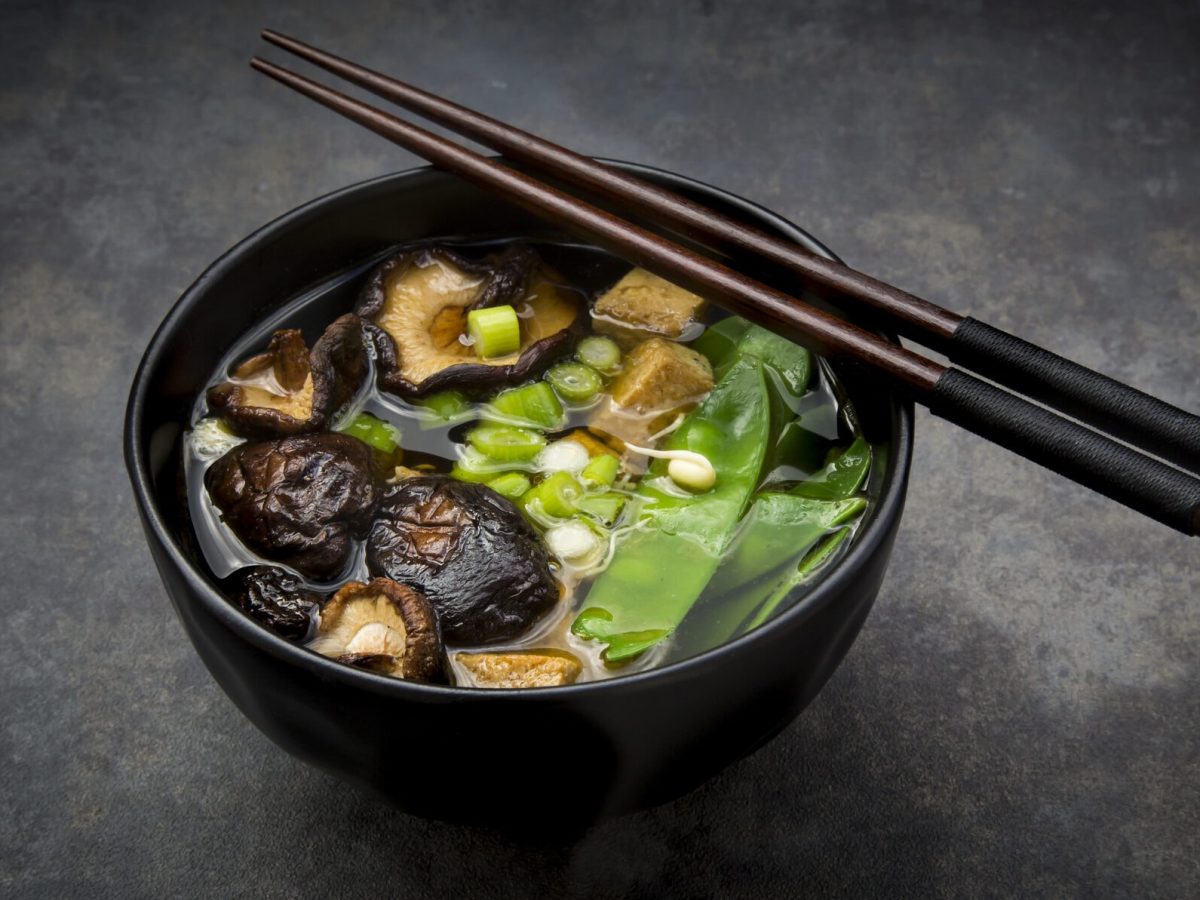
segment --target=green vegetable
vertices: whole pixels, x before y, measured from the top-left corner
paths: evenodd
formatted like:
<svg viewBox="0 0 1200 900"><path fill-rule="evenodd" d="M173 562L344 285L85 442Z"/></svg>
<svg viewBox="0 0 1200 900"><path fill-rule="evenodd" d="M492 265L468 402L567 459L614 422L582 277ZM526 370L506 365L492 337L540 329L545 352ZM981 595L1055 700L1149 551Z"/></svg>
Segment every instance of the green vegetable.
<svg viewBox="0 0 1200 900"><path fill-rule="evenodd" d="M605 658L612 663L636 656L671 633L698 598L717 567L721 554L757 483L769 434L769 401L762 363L751 355L733 364L711 393L668 440L665 449L686 449L707 456L718 472L718 481L711 491L691 498L660 490L667 465L658 459L641 481L637 491L646 525L630 533L619 547L610 566L597 579L571 629L575 634L607 643Z"/></svg>
<svg viewBox="0 0 1200 900"><path fill-rule="evenodd" d="M493 478L487 482L488 486L508 499L515 501L520 499L530 488L530 480L525 474L518 472L509 472Z"/></svg>
<svg viewBox="0 0 1200 900"><path fill-rule="evenodd" d="M583 493L583 488L570 472L560 471L548 476L527 491L520 499L520 503L536 518L539 512L554 518L566 518L572 516L576 509L576 501Z"/></svg>
<svg viewBox="0 0 1200 900"><path fill-rule="evenodd" d="M337 430L356 438L384 454L394 454L401 439L401 432L397 427L369 413L361 412Z"/></svg>
<svg viewBox="0 0 1200 900"><path fill-rule="evenodd" d="M747 632L758 627L770 618L795 587L810 577L830 559L837 550L852 535L852 528L842 528L831 535L809 552L792 573L780 582L755 615L741 630Z"/></svg>
<svg viewBox="0 0 1200 900"><path fill-rule="evenodd" d="M525 464L521 462L507 462L496 460L481 453L473 447L468 445L462 449L460 458L450 472L450 476L461 481L484 483L488 482L498 475L521 467Z"/></svg>
<svg viewBox="0 0 1200 900"><path fill-rule="evenodd" d="M750 325L748 321L735 315L721 320L705 329L701 336L691 343L691 348L707 357L714 369L718 368L732 353Z"/></svg>
<svg viewBox="0 0 1200 900"><path fill-rule="evenodd" d="M795 398L802 396L807 389L813 369L812 354L806 349L773 332L752 324L737 343L736 351L732 358L737 359L752 355L757 357L781 378L788 392ZM730 364L727 358L722 367Z"/></svg>
<svg viewBox="0 0 1200 900"><path fill-rule="evenodd" d="M581 473L581 477L586 485L610 487L614 482L620 469L620 462L618 458L606 453L601 453L591 459Z"/></svg>
<svg viewBox="0 0 1200 900"><path fill-rule="evenodd" d="M509 305L503 305L473 310L468 313L468 333L472 339L475 352L481 358L486 359L504 356L516 352L520 347L520 322L514 308Z"/></svg>
<svg viewBox="0 0 1200 900"><path fill-rule="evenodd" d="M771 453L769 465L772 469L783 466L808 474L817 472L823 467L830 441L822 435L807 428L805 418L801 417L786 424L782 430Z"/></svg>
<svg viewBox="0 0 1200 900"><path fill-rule="evenodd" d="M585 403L594 399L603 388L603 382L597 371L586 365L576 362L563 362L554 366L547 371L545 378L562 398L572 403Z"/></svg>
<svg viewBox="0 0 1200 900"><path fill-rule="evenodd" d="M585 338L578 343L575 355L580 362L606 375L614 374L619 368L621 359L621 351L616 342L606 337L593 335Z"/></svg>
<svg viewBox="0 0 1200 900"><path fill-rule="evenodd" d="M546 446L546 438L539 432L514 426L484 424L475 427L466 436L470 445L482 454L494 460L502 462L531 460Z"/></svg>
<svg viewBox="0 0 1200 900"><path fill-rule="evenodd" d="M619 518L627 502L627 496L611 492L597 495L584 495L575 500L575 508L582 514L606 527L611 527Z"/></svg>
<svg viewBox="0 0 1200 900"><path fill-rule="evenodd" d="M704 333L691 344L692 348L706 356L713 366L716 377L720 379L733 364L749 355L757 357L780 377L789 394L796 398L804 394L812 375L813 359L810 351L768 330L735 316L730 316L707 328Z"/></svg>
<svg viewBox="0 0 1200 900"><path fill-rule="evenodd" d="M433 424L438 426L455 422L468 418L471 410L471 404L461 392L453 390L449 390L430 395L415 403L429 412Z"/></svg>
<svg viewBox="0 0 1200 900"><path fill-rule="evenodd" d="M848 447L809 479L789 489L789 493L798 497L833 500L851 497L860 490L869 472L872 456L871 446L861 437L857 437Z"/></svg>
<svg viewBox="0 0 1200 900"><path fill-rule="evenodd" d="M689 654L710 649L746 631L746 620L770 602L777 604L801 580L799 572L787 563L818 544L829 533L858 518L868 504L862 497L835 501L816 500L783 493L763 493L756 498L720 566L679 635L680 653Z"/></svg>
<svg viewBox="0 0 1200 900"><path fill-rule="evenodd" d="M564 420L563 409L554 391L549 384L543 381L539 381L503 391L492 399L485 410L485 418L534 427L544 430L552 430L561 426Z"/></svg>

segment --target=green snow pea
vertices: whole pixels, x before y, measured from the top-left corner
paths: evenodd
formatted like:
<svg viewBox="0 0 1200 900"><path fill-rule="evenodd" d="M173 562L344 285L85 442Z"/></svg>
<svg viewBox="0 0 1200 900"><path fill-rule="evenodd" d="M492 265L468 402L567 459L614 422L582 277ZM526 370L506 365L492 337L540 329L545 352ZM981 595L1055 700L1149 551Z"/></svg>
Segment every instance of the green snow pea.
<svg viewBox="0 0 1200 900"><path fill-rule="evenodd" d="M789 489L788 493L795 496L831 500L843 499L853 496L862 488L870 468L872 457L872 448L860 435L850 445L811 477Z"/></svg>
<svg viewBox="0 0 1200 900"><path fill-rule="evenodd" d="M793 398L798 398L806 392L811 377L813 365L812 354L806 349L773 332L755 325L750 325L736 345L734 353L719 365L718 369L724 369L734 361L752 354L764 362L782 381L787 393Z"/></svg>
<svg viewBox="0 0 1200 900"><path fill-rule="evenodd" d="M606 643L605 659L614 663L636 656L672 633L698 598L715 571L722 552L758 483L770 427L770 403L762 362L753 355L734 362L710 394L667 441L666 449L685 449L705 455L718 473L715 487L702 494L684 497L668 485L665 460L656 460L636 490L643 525L623 540L609 568L598 577L572 627L574 634Z"/></svg>
<svg viewBox="0 0 1200 900"><path fill-rule="evenodd" d="M805 581L826 563L852 534L852 528L844 527L829 536L809 552L796 568L777 584L774 590L742 630L743 634L758 627L768 620L794 587Z"/></svg>
<svg viewBox="0 0 1200 900"><path fill-rule="evenodd" d="M766 604L779 602L798 581L807 558L797 567L794 560L819 545L824 537L859 517L868 504L862 497L838 500L819 500L782 493L761 493L754 501L716 574L709 583L699 604L679 638L686 645L680 649L684 655L709 649L745 631L745 622Z"/></svg>
<svg viewBox="0 0 1200 900"><path fill-rule="evenodd" d="M705 356L716 370L736 348L738 343L750 327L750 323L741 317L729 316L706 328L699 338L691 343L691 348Z"/></svg>

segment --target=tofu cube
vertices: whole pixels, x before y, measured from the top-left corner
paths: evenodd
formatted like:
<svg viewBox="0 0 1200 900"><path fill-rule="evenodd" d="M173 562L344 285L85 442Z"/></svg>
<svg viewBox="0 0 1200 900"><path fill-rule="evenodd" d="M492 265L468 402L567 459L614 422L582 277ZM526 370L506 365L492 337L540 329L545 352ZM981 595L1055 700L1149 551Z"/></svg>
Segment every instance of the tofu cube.
<svg viewBox="0 0 1200 900"><path fill-rule="evenodd" d="M594 305L594 312L600 319L597 324L602 325L607 318L617 325L677 339L696 318L703 306L703 299L641 268L634 268L599 298Z"/></svg>
<svg viewBox="0 0 1200 900"><path fill-rule="evenodd" d="M462 652L456 654L456 659L468 672L476 687L487 688L519 688L560 686L574 683L581 673L583 665L574 657L564 651L540 651L468 653Z"/></svg>
<svg viewBox="0 0 1200 900"><path fill-rule="evenodd" d="M684 345L660 338L651 338L638 345L625 359L622 370L613 381L610 391L613 401L621 407L640 413L674 410L694 402L712 389L714 381L711 365L705 357Z"/></svg>

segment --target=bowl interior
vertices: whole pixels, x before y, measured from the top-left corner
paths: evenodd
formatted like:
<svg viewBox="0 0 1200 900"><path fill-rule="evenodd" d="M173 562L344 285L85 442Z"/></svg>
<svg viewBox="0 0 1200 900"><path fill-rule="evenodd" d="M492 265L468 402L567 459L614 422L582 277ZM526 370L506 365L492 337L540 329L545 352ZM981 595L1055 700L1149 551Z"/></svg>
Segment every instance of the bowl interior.
<svg viewBox="0 0 1200 900"><path fill-rule="evenodd" d="M126 424L127 458L144 516L201 584L205 602L217 604L231 628L274 653L293 656L302 666L325 665L338 671L336 677L378 682L391 680L330 663L285 642L240 615L219 596L196 549L183 499L179 441L198 396L227 349L252 329L267 334L282 315L315 335L327 322L350 307L359 279L351 277L341 289L327 292L306 305L298 322L289 311L311 286L338 273L364 274L378 257L396 244L433 237L481 238L523 235L562 239L564 235L531 215L441 172L426 168L384 177L350 187L298 208L257 231L216 261L180 299L154 337L135 379ZM856 546L869 539L881 509L901 502L908 465L911 411L855 369L833 367L852 401L865 434L879 449L868 490L876 499L853 547L835 568L855 566ZM776 232L820 255L833 255L805 232L760 207L696 182L656 170L622 163L622 167L735 217ZM730 264L751 275L797 293L799 286L785 274L756 261L733 256ZM820 584L784 617L823 601Z"/></svg>

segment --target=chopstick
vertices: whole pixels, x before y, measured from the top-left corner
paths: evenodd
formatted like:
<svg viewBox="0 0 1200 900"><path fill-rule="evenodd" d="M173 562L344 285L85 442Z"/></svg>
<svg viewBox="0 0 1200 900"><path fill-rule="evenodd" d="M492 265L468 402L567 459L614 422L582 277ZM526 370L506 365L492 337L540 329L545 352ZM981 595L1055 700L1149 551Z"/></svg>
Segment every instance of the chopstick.
<svg viewBox="0 0 1200 900"><path fill-rule="evenodd" d="M250 64L257 70L448 171L497 194L531 212L585 236L601 246L692 291L712 297L725 308L822 354L872 368L904 393L938 415L1191 536L1200 531L1200 480L955 368L946 367L726 267L717 262L417 126L257 57Z"/></svg>
<svg viewBox="0 0 1200 900"><path fill-rule="evenodd" d="M848 304L905 337L946 355L950 361L1193 472L1200 472L1200 417L971 317L965 317L835 261L812 254L800 246L738 222L672 192L421 89L269 29L262 32L263 39L384 98L528 166L630 208L650 212L659 221L688 236L709 242L722 249L738 248L777 265L800 278L805 287L841 305Z"/></svg>

